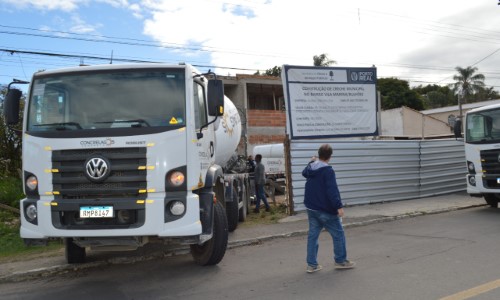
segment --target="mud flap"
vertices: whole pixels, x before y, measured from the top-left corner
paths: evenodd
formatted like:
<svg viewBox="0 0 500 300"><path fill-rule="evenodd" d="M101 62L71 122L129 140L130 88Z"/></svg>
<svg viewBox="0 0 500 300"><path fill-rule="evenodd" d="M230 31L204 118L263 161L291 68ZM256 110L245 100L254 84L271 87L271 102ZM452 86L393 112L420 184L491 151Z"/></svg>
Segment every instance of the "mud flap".
<svg viewBox="0 0 500 300"><path fill-rule="evenodd" d="M213 222L214 216L213 218L214 208L214 192L210 189L202 189L199 194L200 200L200 219L202 226L202 235L212 236Z"/></svg>

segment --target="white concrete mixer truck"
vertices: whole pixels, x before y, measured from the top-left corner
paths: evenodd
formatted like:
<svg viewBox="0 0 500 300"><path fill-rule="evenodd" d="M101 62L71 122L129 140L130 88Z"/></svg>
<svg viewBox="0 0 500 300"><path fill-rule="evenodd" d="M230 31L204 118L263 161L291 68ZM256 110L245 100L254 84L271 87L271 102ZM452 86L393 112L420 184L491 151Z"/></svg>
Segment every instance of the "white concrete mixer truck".
<svg viewBox="0 0 500 300"><path fill-rule="evenodd" d="M86 257L86 249L105 250L120 250L135 249L151 241L177 242L190 245L192 256L199 265L213 265L219 263L225 254L228 240L228 230L235 230L238 220L244 220L248 206L248 177L244 174L225 174L221 167L236 149L241 133L241 123L237 110L230 100L224 97L222 81L208 78L190 65L137 64L133 65L106 65L37 72L33 76L24 108L23 141L23 181L26 198L21 201L21 237L28 243L33 244L53 238L64 238L67 263L83 263ZM4 115L8 124L19 123L20 90L10 89L5 101Z"/></svg>

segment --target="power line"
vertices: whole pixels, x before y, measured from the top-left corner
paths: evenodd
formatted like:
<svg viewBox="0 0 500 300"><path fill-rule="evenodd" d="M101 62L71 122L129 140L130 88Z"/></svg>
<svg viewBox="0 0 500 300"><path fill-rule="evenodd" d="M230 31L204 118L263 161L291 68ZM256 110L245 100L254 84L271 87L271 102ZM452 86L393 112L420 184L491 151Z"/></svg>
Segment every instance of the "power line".
<svg viewBox="0 0 500 300"><path fill-rule="evenodd" d="M25 27L2 25L0 27L13 29L26 30L38 32L60 34L58 35L54 35L38 33L33 33L17 31L0 31L0 34L4 34L24 36L31 36L45 38L71 40L100 43L107 43L133 46L159 48L178 50L186 50L200 52L214 52L241 55L250 55L268 57L287 57L286 55L277 53L274 54L270 53L265 54L240 50L219 48L215 47L205 46L196 47L190 46L189 47L182 44L169 42L157 42L140 39L127 38L90 34L85 34L62 31L48 30ZM60 36L62 35L69 35L67 36Z"/></svg>
<svg viewBox="0 0 500 300"><path fill-rule="evenodd" d="M7 52L12 54L14 53L18 53L34 55L38 55L54 57L79 58L92 59L102 61L108 61L111 59L108 57L95 56L83 55L77 55L65 54L50 52L46 52L26 51L10 49L4 49L0 48L0 52ZM239 68L233 67L229 67L209 65L197 65L193 64L193 66L203 68L213 68L234 70L251 71L258 71L258 69ZM116 61L134 63L162 63L157 61L137 60L133 59L117 58L115 56L114 60Z"/></svg>

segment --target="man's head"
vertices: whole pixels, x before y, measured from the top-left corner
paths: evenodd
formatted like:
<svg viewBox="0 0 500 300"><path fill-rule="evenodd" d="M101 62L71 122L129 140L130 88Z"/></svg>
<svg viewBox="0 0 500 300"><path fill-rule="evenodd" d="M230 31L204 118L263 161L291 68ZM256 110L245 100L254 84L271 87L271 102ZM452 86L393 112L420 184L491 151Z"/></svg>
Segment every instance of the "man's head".
<svg viewBox="0 0 500 300"><path fill-rule="evenodd" d="M255 161L257 162L261 162L262 158L262 155L261 154L257 154L255 157Z"/></svg>
<svg viewBox="0 0 500 300"><path fill-rule="evenodd" d="M320 160L324 161L328 161L331 157L333 151L331 146L328 144L322 144L318 150L318 156Z"/></svg>
<svg viewBox="0 0 500 300"><path fill-rule="evenodd" d="M253 160L253 156L251 155L249 155L248 158L248 160Z"/></svg>

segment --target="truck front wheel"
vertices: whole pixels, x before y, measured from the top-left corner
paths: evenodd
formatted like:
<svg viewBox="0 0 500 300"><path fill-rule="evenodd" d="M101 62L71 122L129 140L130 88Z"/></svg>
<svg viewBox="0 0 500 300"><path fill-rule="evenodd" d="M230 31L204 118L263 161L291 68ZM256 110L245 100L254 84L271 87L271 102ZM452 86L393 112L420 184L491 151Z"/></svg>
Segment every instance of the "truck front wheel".
<svg viewBox="0 0 500 300"><path fill-rule="evenodd" d="M214 265L218 264L224 256L226 251L228 240L228 228L226 216L224 210L224 208L220 202L214 204L214 211L213 234L212 238L201 245L193 244L195 245L190 245L192 255L196 263L203 266Z"/></svg>
<svg viewBox="0 0 500 300"><path fill-rule="evenodd" d="M494 208L497 208L498 206L499 199L496 194L484 194L484 197L487 204Z"/></svg>
<svg viewBox="0 0 500 300"><path fill-rule="evenodd" d="M86 259L86 255L85 248L79 246L75 244L72 238L65 238L65 254L67 262L67 263L71 264L84 263Z"/></svg>

